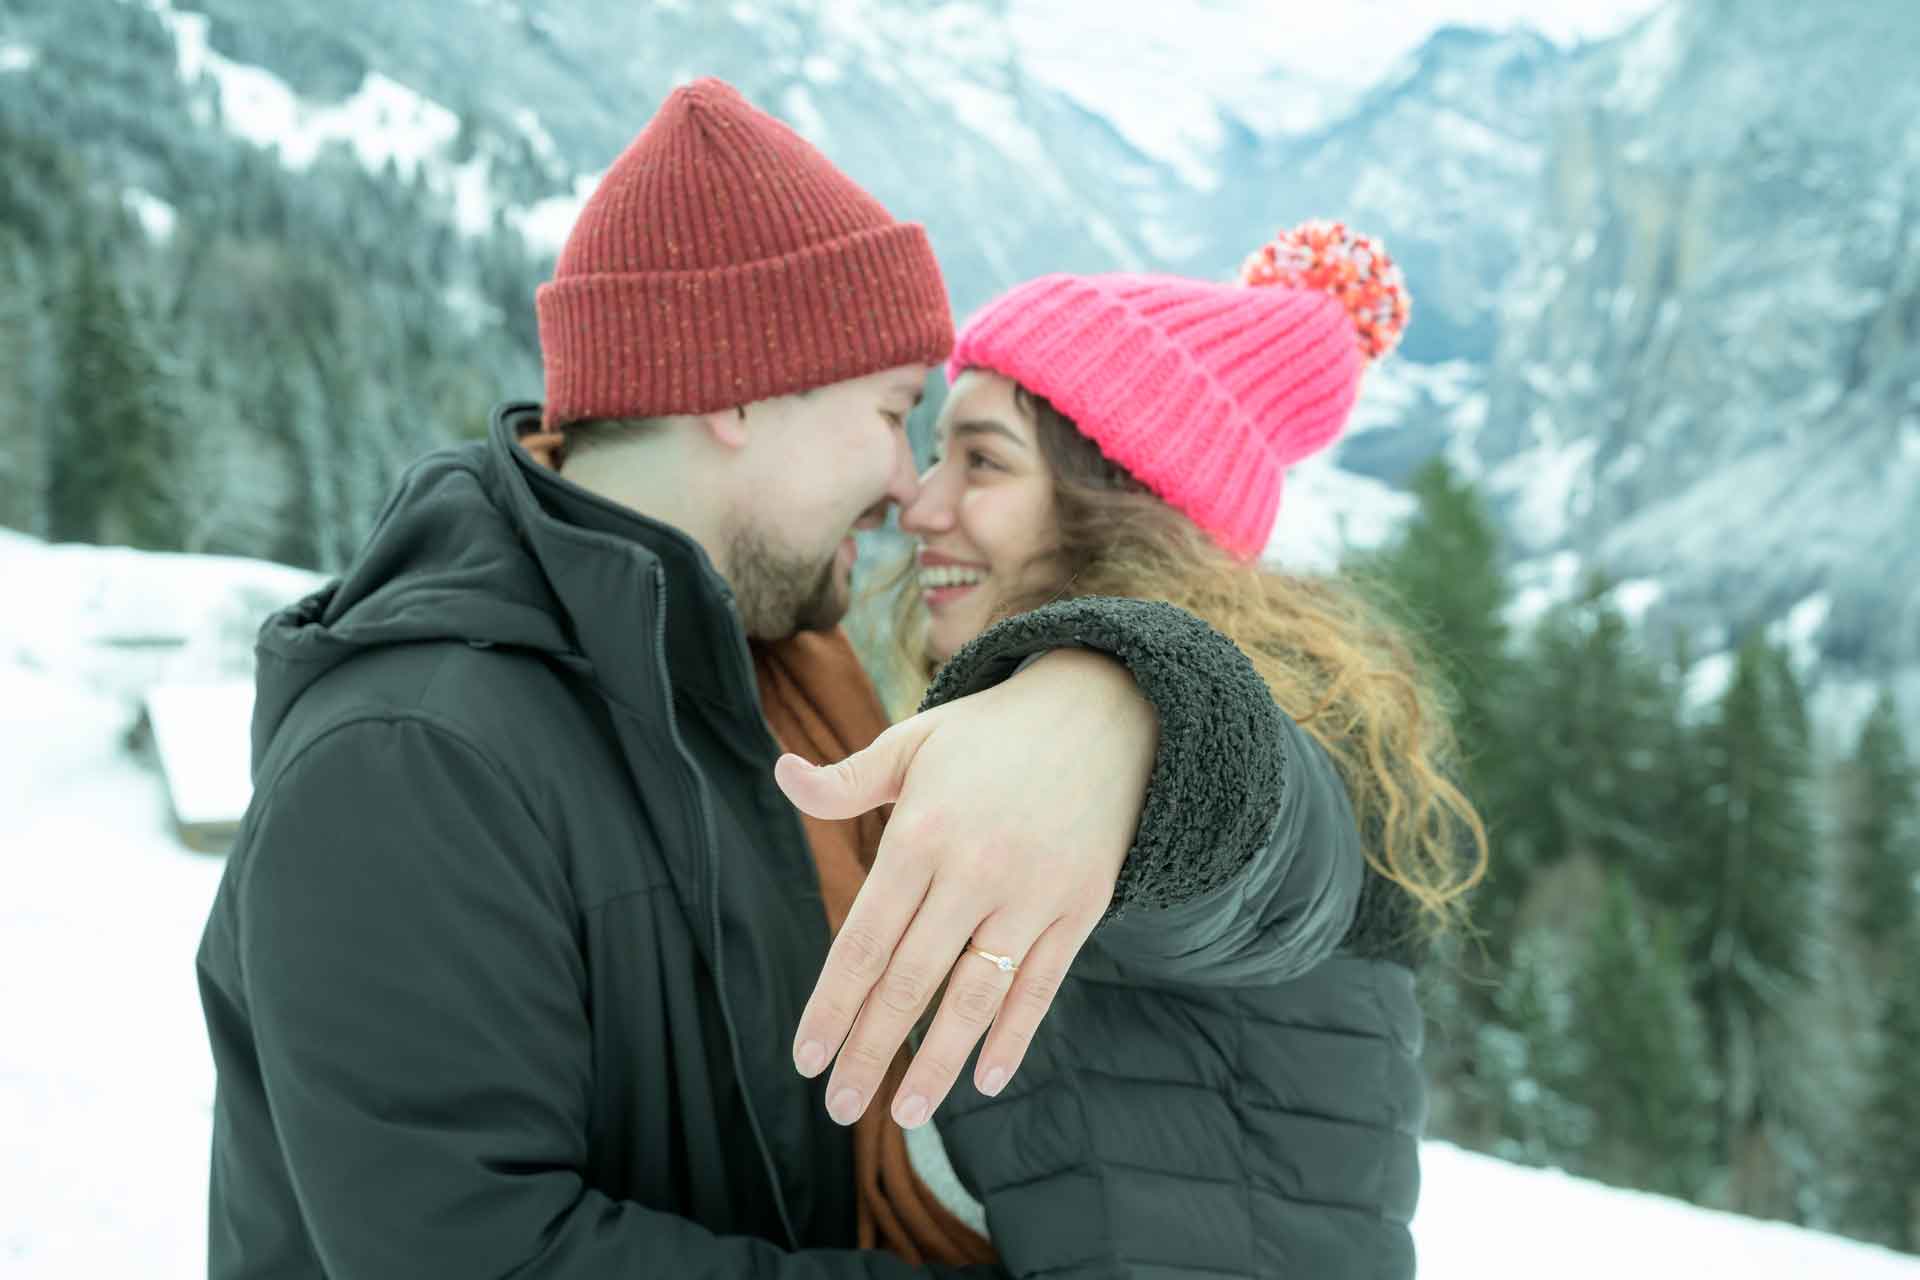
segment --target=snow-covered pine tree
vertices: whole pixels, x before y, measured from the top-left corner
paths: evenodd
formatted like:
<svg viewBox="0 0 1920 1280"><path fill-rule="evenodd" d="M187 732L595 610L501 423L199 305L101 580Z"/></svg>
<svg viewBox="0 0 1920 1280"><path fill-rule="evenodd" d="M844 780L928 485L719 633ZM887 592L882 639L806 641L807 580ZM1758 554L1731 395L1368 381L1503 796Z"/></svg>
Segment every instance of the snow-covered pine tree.
<svg viewBox="0 0 1920 1280"><path fill-rule="evenodd" d="M1507 784L1506 843L1515 857L1536 868L1577 853L1593 857L1605 868L1626 870L1642 893L1648 892L1672 861L1672 749L1680 711L1677 686L1648 654L1609 594L1609 584L1595 579L1579 598L1551 609L1536 626L1523 650L1506 713L1512 758L1503 763Z"/></svg>
<svg viewBox="0 0 1920 1280"><path fill-rule="evenodd" d="M1610 876L1603 907L1587 938L1573 992L1572 1033L1579 1043L1580 1063L1567 1091L1593 1113L1595 1133L1580 1164L1582 1172L1616 1183L1697 1200L1709 1193L1719 1161L1714 1105L1717 1087L1702 1016L1692 996L1690 976L1669 913L1649 907L1621 870Z"/></svg>
<svg viewBox="0 0 1920 1280"><path fill-rule="evenodd" d="M1909 756L1893 697L1883 693L1864 724L1851 765L1855 790L1846 831L1854 868L1853 921L1865 946L1877 950L1903 937L1920 912L1920 778ZM1875 965L1881 976L1892 976L1891 966Z"/></svg>
<svg viewBox="0 0 1920 1280"><path fill-rule="evenodd" d="M1465 759L1463 786L1488 823L1492 846L1488 875L1472 900L1477 935L1445 945L1421 975L1432 1028L1426 1042L1426 1067L1434 1085L1434 1131L1485 1148L1504 1140L1544 1158L1567 1128L1560 1117L1534 1115L1535 1070L1525 1036L1503 1023L1497 1007L1511 975L1506 961L1513 942L1512 908L1523 894L1529 868L1515 862L1501 834L1500 772L1509 754L1497 735L1505 721L1497 714L1512 670L1504 614L1511 592L1502 567L1499 533L1474 489L1438 458L1421 469L1411 483L1416 509L1387 546L1349 560L1343 572L1407 630L1452 697L1455 730ZM1526 1005L1531 997L1505 990L1506 998Z"/></svg>
<svg viewBox="0 0 1920 1280"><path fill-rule="evenodd" d="M1499 832L1502 823L1503 769L1510 754L1500 736L1506 721L1501 712L1513 668L1505 613L1512 591L1503 568L1499 532L1471 484L1457 477L1441 458L1422 466L1410 484L1416 505L1413 514L1386 546L1350 560L1343 570L1411 634L1431 668L1450 693L1454 726L1465 764L1464 790L1481 810L1493 836L1492 863L1473 906L1477 924L1489 933L1489 950L1497 959L1511 943L1510 910L1523 891L1528 867L1515 863Z"/></svg>
<svg viewBox="0 0 1920 1280"><path fill-rule="evenodd" d="M1508 666L1508 629L1503 617L1512 592L1502 567L1499 533L1472 484L1457 477L1443 459L1435 459L1419 469L1409 485L1417 507L1396 538L1384 549L1351 565L1354 576L1379 586L1387 606L1421 637L1430 656L1456 698L1456 729L1469 759L1490 758L1490 735Z"/></svg>
<svg viewBox="0 0 1920 1280"><path fill-rule="evenodd" d="M1696 834L1679 852L1686 882L1706 908L1689 921L1687 949L1718 1075L1723 1082L1718 1130L1730 1171L1729 1203L1736 1209L1772 1216L1794 1217L1795 1199L1776 1129L1792 1102L1779 1094L1789 1077L1794 1001L1810 984L1819 887L1804 706L1790 669L1772 646L1753 638L1739 649L1729 684L1698 740L1703 795Z"/></svg>
<svg viewBox="0 0 1920 1280"><path fill-rule="evenodd" d="M1912 980L1920 970L1920 920L1910 919L1888 943L1897 962L1898 979L1886 985L1876 1044L1868 1062L1868 1094L1860 1126L1862 1141L1853 1203L1849 1207L1849 1226L1859 1234L1903 1250L1920 1253L1920 984Z"/></svg>
<svg viewBox="0 0 1920 1280"><path fill-rule="evenodd" d="M55 330L59 363L49 466L49 533L55 538L173 550L181 544L182 516L178 494L180 411L172 374L146 333L107 245L110 236L79 237L56 295Z"/></svg>
<svg viewBox="0 0 1920 1280"><path fill-rule="evenodd" d="M1571 1090L1581 1062L1572 991L1579 957L1570 939L1550 929L1529 930L1516 939L1492 995L1493 1014L1472 1030L1473 1071L1457 1081L1463 1118L1475 1144L1506 1159L1542 1166L1577 1165L1594 1134L1594 1114Z"/></svg>
<svg viewBox="0 0 1920 1280"><path fill-rule="evenodd" d="M1862 1060L1865 1087L1857 1122L1857 1154L1852 1161L1853 1185L1843 1222L1852 1232L1894 1247L1920 1253L1920 995L1913 979L1920 970L1920 777L1909 755L1891 692L1883 694L1866 720L1848 768L1843 841L1851 883L1843 920L1864 1001L1874 1009L1872 1037Z"/></svg>
<svg viewBox="0 0 1920 1280"><path fill-rule="evenodd" d="M52 416L42 410L48 399L53 367L50 332L44 316L44 279L26 239L13 227L0 223L0 350L7 354L0 362L0 401L19 408L0 422L0 525L36 534L45 534L48 438Z"/></svg>

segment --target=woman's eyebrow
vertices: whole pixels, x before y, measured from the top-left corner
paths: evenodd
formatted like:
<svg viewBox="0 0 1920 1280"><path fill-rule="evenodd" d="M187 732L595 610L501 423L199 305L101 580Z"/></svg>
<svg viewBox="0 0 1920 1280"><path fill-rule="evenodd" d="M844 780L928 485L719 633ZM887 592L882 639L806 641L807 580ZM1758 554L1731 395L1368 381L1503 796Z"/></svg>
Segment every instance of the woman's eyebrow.
<svg viewBox="0 0 1920 1280"><path fill-rule="evenodd" d="M950 437L956 438L963 435L993 434L1003 437L1022 449L1027 448L1026 442L1013 430L997 420L989 419L968 419L955 424L949 433Z"/></svg>

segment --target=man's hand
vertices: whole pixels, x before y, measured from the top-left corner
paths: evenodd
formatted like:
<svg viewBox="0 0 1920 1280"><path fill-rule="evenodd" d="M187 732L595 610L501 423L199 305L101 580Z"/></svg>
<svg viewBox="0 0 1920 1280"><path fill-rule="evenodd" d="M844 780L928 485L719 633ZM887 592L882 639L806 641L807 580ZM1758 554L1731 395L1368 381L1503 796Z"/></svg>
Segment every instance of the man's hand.
<svg viewBox="0 0 1920 1280"><path fill-rule="evenodd" d="M992 1028L974 1076L981 1093L996 1095L1015 1072L1075 956L1106 911L1136 829L1157 745L1157 717L1122 665L1101 653L1058 649L998 686L906 720L848 759L816 769L793 755L781 757L775 778L797 808L822 819L845 819L891 801L895 807L869 875L838 935L800 1024L794 1047L797 1068L811 1078L838 1060L827 1092L830 1115L849 1125L866 1110L896 1053L944 981L942 1005L890 1106L900 1125L915 1128L941 1104L976 1042ZM974 949L1010 958L1018 970L1010 973Z"/></svg>

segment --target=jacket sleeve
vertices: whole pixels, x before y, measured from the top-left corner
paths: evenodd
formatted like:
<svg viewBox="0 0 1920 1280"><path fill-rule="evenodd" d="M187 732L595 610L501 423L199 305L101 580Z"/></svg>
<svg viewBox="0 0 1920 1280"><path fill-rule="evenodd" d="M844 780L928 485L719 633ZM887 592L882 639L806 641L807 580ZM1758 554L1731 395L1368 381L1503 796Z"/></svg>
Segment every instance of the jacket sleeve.
<svg viewBox="0 0 1920 1280"><path fill-rule="evenodd" d="M608 1197L585 1182L592 1068L586 974L568 878L509 777L449 728L412 717L354 722L320 737L276 779L250 837L236 893L241 999L250 1018L264 1088L301 1212L326 1273L338 1280L416 1277L760 1277L782 1280L1000 1274L912 1267L888 1254L850 1250L790 1253L763 1239L720 1236L687 1219Z"/></svg>
<svg viewBox="0 0 1920 1280"><path fill-rule="evenodd" d="M1283 787L1270 836L1246 868L1206 893L1181 902L1140 908L1103 923L1091 941L1118 980L1219 985L1265 984L1292 980L1313 969L1340 945L1354 919L1365 872L1364 856L1346 792L1327 753L1290 719L1282 715Z"/></svg>
<svg viewBox="0 0 1920 1280"><path fill-rule="evenodd" d="M1035 654L1066 646L1100 650L1124 663L1160 716L1161 736L1135 841L1126 858L1107 917L1094 935L1095 948L1134 980L1233 983L1281 981L1305 972L1334 950L1353 919L1365 866L1345 787L1324 750L1276 706L1264 681L1234 644L1199 618L1162 602L1091 597L1065 601L1004 621L982 634L942 669L925 702L930 707L997 684Z"/></svg>

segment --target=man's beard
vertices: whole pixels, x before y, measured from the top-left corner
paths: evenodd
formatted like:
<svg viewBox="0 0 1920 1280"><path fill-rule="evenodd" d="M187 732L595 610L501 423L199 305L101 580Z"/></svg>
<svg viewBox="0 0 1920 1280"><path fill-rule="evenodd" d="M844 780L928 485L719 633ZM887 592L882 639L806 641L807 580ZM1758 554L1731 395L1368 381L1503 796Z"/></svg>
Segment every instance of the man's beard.
<svg viewBox="0 0 1920 1280"><path fill-rule="evenodd" d="M829 631L838 625L847 611L847 601L838 590L836 556L830 552L823 563L779 549L755 529L742 527L735 532L729 543L729 576L746 634L757 640L780 640L800 631Z"/></svg>

